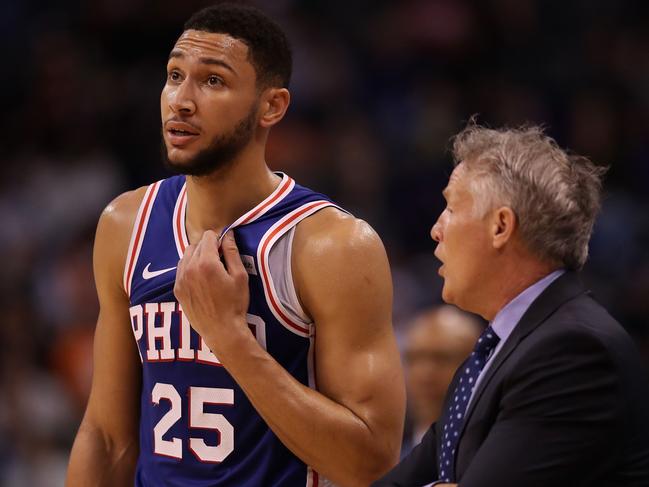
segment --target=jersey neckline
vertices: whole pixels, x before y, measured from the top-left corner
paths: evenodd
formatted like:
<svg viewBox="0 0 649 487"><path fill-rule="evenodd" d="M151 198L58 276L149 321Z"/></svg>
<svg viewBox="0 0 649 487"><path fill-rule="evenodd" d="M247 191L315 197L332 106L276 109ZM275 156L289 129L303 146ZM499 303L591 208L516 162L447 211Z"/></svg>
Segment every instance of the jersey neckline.
<svg viewBox="0 0 649 487"><path fill-rule="evenodd" d="M220 235L219 240L230 230L240 226L249 224L260 218L278 204L291 192L295 185L295 181L283 172L274 172L282 178L278 185L267 197L254 207L238 218L231 224L225 227ZM187 189L185 181L178 195L174 209L172 221L174 239L179 257L182 258L186 249L189 245L189 240L186 228Z"/></svg>

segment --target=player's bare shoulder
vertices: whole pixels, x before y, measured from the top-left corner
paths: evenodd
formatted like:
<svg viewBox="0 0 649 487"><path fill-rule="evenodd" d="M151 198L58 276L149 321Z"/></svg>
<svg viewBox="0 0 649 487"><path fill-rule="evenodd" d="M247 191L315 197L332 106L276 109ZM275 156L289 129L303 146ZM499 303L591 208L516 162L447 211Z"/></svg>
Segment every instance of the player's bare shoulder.
<svg viewBox="0 0 649 487"><path fill-rule="evenodd" d="M312 312L328 300L318 299L323 293L331 297L340 294L340 299L348 299L344 296L368 294L382 300L391 300L391 279L387 256L381 239L372 227L366 222L331 206L320 211L301 222L296 229L293 245L292 264L294 282L298 296L307 309ZM361 285L364 289L362 293L358 292Z"/></svg>
<svg viewBox="0 0 649 487"><path fill-rule="evenodd" d="M111 201L104 209L99 220L98 229L103 229L103 227L109 227L106 229L116 231L125 230L129 235L141 203L147 188L148 187L144 186L134 190L125 192L121 194Z"/></svg>
<svg viewBox="0 0 649 487"><path fill-rule="evenodd" d="M293 249L294 253L298 256L303 255L308 259L321 258L334 258L338 253L351 256L366 252L386 254L381 240L377 233L368 223L334 207L328 207L316 213L298 224L295 235Z"/></svg>
<svg viewBox="0 0 649 487"><path fill-rule="evenodd" d="M134 223L141 203L147 188L143 187L123 193L110 202L105 208L100 216L95 237L94 254L94 261L95 275L97 280L104 278L115 283L121 283L121 275L124 265Z"/></svg>

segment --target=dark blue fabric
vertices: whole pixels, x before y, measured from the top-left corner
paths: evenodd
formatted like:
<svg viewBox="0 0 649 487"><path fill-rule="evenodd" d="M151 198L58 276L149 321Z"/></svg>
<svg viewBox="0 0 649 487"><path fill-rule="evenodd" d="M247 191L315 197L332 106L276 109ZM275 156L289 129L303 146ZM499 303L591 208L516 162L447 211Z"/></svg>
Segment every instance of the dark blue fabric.
<svg viewBox="0 0 649 487"><path fill-rule="evenodd" d="M495 348L500 339L489 325L480 336L473 351L467 360L463 363L461 375L454 390L443 416L443 424L440 432L442 436L441 447L437 460L440 479L449 482L453 482L455 478L455 459L460 432L463 424L466 410L478 377L485 365L491 353Z"/></svg>

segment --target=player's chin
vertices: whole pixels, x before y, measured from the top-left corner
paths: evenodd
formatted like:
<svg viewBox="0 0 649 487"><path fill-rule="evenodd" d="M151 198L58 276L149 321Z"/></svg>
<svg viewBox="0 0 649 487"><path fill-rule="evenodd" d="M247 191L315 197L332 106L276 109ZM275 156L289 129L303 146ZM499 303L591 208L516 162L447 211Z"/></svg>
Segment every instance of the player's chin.
<svg viewBox="0 0 649 487"><path fill-rule="evenodd" d="M182 147L176 147L172 145L166 144L167 156L168 162L175 166L182 166L191 163L195 158L198 151L196 149L184 146Z"/></svg>

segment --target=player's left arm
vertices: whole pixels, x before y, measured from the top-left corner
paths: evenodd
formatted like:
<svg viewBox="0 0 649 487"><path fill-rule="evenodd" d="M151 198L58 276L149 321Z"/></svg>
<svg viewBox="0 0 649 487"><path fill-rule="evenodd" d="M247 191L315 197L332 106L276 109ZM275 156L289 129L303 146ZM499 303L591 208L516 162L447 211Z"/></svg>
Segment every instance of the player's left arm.
<svg viewBox="0 0 649 487"><path fill-rule="evenodd" d="M327 398L346 409L348 423L340 423L341 428L336 430L338 418L331 416L329 425L324 420L316 436L326 438L319 453L321 462L334 466L352 478L356 472L366 474L365 479L374 480L398 461L405 413L405 389L399 355L392 327L392 283L387 257L380 238L367 223L333 209L325 209L300 224L296 231L293 250L293 276L300 300L314 322L316 333L316 371L317 389Z"/></svg>
<svg viewBox="0 0 649 487"><path fill-rule="evenodd" d="M398 460L404 418L405 390L398 351L391 324L392 287L387 257L379 237L366 223L333 209L325 209L302 222L297 228L293 248L293 276L300 299L314 321L316 329L316 369L317 391L301 384L260 347L248 329L246 319L248 301L246 272L242 265L233 238L227 236L222 244L227 271L218 258L215 233L207 231L199 244L187 251L179 266L175 292L192 324L245 392L257 410L285 445L306 463L331 481L344 486L366 486L393 466Z"/></svg>

